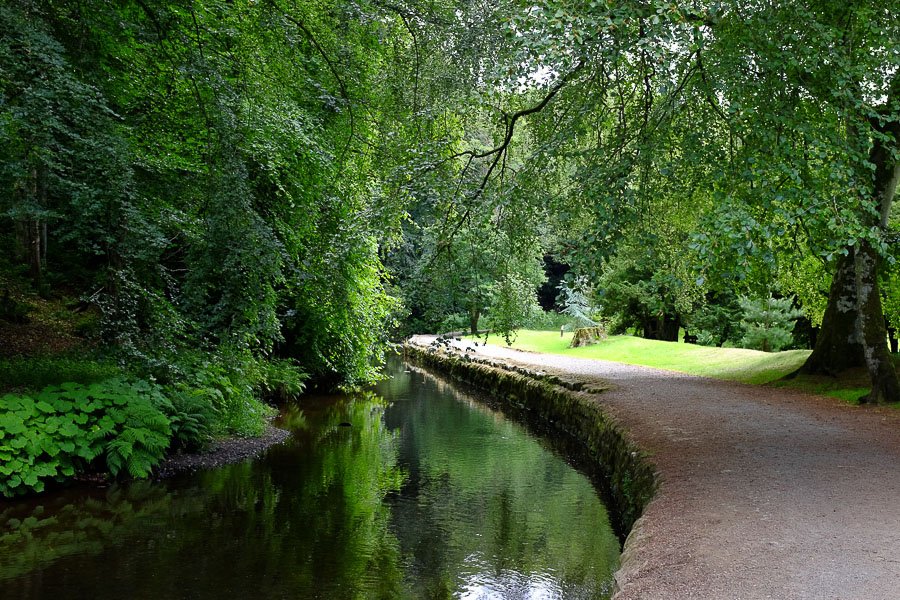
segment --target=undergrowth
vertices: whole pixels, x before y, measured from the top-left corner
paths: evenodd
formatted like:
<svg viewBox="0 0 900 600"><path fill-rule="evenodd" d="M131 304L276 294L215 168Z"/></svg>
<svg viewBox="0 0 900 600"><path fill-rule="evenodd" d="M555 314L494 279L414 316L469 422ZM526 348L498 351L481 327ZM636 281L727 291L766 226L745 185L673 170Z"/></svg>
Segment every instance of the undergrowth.
<svg viewBox="0 0 900 600"><path fill-rule="evenodd" d="M301 394L306 376L292 361L269 361L244 353L215 352L180 354L167 362L163 377L139 369L126 373L112 362L60 357L48 358L19 358L0 361L1 390L9 392L0 397L0 495L9 497L44 490L48 484L61 482L85 473L108 473L114 476L147 477L169 452L201 450L214 437L260 435L276 409L263 402L262 396L283 401Z"/></svg>

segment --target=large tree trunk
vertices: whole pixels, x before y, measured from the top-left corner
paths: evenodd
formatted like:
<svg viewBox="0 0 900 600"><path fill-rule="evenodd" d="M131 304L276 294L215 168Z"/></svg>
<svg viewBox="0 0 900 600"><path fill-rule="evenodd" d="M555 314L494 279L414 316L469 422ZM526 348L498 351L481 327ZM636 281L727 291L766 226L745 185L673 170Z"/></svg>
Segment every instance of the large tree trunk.
<svg viewBox="0 0 900 600"><path fill-rule="evenodd" d="M470 332L473 336L478 334L478 325L480 318L480 311L479 307L472 305L469 310L469 314Z"/></svg>
<svg viewBox="0 0 900 600"><path fill-rule="evenodd" d="M835 375L849 368L866 367L870 376L871 392L864 398L864 402L879 403L900 401L900 384L887 345L887 335L881 303L877 276L879 260L877 253L868 242L861 242L838 261L821 330L814 350L802 368L802 372Z"/></svg>
<svg viewBox="0 0 900 600"><path fill-rule="evenodd" d="M900 383L887 346L887 333L878 284L878 272L880 257L869 241L860 239L838 263L817 345L802 369L806 372L835 374L847 368L865 365L870 376L871 392L862 400L871 403L900 402ZM893 156L891 143L880 137L875 136L868 160L875 166L873 185L873 198L878 217L869 224L875 229L882 231L886 229L900 174L900 163ZM883 135L900 140L900 123L891 122L881 123L877 119L871 121L873 128ZM891 97L900 96L900 74L896 74L892 84Z"/></svg>
<svg viewBox="0 0 900 600"><path fill-rule="evenodd" d="M887 336L880 296L877 268L880 258L875 250L866 242L862 242L854 252L857 287L858 313L857 320L858 336L862 343L865 362L869 372L872 387L871 391L864 401L872 403L879 403L900 401L900 383L890 355L886 340Z"/></svg>
<svg viewBox="0 0 900 600"><path fill-rule="evenodd" d="M801 369L804 373L835 375L847 369L865 365L863 346L858 338L857 325L857 305L856 282L853 253L852 248L847 254L839 258L831 286L827 305L813 351Z"/></svg>

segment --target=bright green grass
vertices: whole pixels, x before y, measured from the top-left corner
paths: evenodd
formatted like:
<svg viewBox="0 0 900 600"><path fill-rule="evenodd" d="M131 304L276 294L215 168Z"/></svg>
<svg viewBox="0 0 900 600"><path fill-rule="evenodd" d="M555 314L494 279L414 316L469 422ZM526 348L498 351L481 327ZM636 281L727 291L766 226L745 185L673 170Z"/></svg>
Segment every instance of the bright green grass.
<svg viewBox="0 0 900 600"><path fill-rule="evenodd" d="M838 378L823 376L799 375L791 379L782 379L797 370L810 354L810 350L796 350L772 353L744 349L707 347L689 344L651 340L630 336L613 336L594 345L580 348L569 348L573 333L567 333L560 337L559 332L520 330L513 346L518 349L537 352L606 360L670 370L695 375L752 384L766 384L834 397L852 404L858 404L860 398L869 392L866 369L857 369L844 373ZM501 337L490 337L489 344L504 345ZM893 355L899 369L900 355Z"/></svg>
<svg viewBox="0 0 900 600"><path fill-rule="evenodd" d="M772 353L744 349L704 347L699 345L651 340L629 336L613 336L594 345L580 348L568 348L573 333L567 333L561 337L558 332L548 332L521 330L513 345L517 349L577 357L607 360L671 370L689 374L753 384L764 384L780 379L800 367L810 353L807 349ZM502 338L490 337L489 344L504 345Z"/></svg>

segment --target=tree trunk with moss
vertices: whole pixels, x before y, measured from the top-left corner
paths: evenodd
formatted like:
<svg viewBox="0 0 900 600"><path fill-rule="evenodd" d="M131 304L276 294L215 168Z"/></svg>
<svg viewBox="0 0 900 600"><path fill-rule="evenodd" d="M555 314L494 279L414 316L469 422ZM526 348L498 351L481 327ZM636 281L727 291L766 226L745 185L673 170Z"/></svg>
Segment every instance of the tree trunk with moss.
<svg viewBox="0 0 900 600"><path fill-rule="evenodd" d="M866 366L870 377L871 391L862 401L873 403L900 402L900 383L887 346L887 333L878 284L879 254L868 240L860 240L838 261L821 330L815 348L802 369L803 372L833 375L852 367ZM887 228L888 220L900 173L900 164L892 155L890 139L900 140L900 123L881 124L876 121L871 124L883 136L875 139L869 158L875 169L873 191L879 217L871 226L881 232ZM898 87L899 79L895 79L894 88Z"/></svg>

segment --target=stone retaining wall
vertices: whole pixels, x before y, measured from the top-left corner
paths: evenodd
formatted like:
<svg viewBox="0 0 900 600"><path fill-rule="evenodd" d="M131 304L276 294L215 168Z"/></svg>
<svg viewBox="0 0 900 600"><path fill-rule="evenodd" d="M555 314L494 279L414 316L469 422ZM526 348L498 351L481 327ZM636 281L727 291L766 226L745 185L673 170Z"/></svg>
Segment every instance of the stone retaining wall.
<svg viewBox="0 0 900 600"><path fill-rule="evenodd" d="M403 351L406 359L487 392L505 412L541 423L553 434L564 434L580 452L579 460L589 462L591 468L602 475L606 499L616 532L624 539L656 492L657 484L655 469L648 457L635 446L621 428L605 413L595 397L604 388L506 364L456 353L450 350L406 344Z"/></svg>

